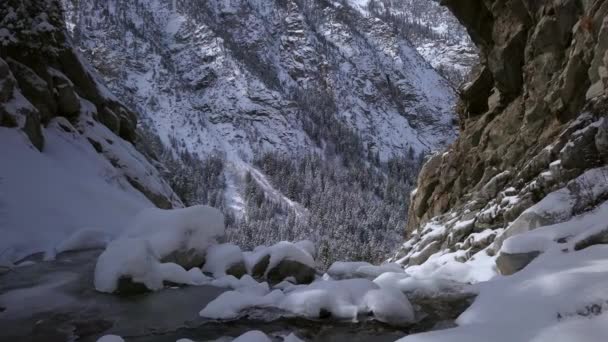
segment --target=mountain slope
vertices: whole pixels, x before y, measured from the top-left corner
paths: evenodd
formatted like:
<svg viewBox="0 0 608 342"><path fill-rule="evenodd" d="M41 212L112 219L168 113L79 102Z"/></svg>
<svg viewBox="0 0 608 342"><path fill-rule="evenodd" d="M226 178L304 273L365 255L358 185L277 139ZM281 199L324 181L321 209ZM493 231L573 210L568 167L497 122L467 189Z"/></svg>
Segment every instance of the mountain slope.
<svg viewBox="0 0 608 342"><path fill-rule="evenodd" d="M0 4L0 35L0 158L3 162L0 171L0 261L13 262L34 252L46 252L50 258L54 255L56 246L73 233L81 229L96 230L107 236L122 230L127 220L142 208L154 206L169 208L183 204L149 161L128 142L135 138L136 117L107 90L72 48L64 25L60 2L49 0L34 2L8 1Z"/></svg>
<svg viewBox="0 0 608 342"><path fill-rule="evenodd" d="M164 146L156 154L187 162L189 170L176 173L198 174L196 160L221 160L221 171L213 181L201 179L202 188L224 184L211 194L193 195L188 202L212 203L235 215L238 230L248 229L264 243L295 236L328 238L319 225L337 226L335 234L345 241L356 241L363 246L372 240L366 234L376 235L385 244L395 244L399 225L405 224L407 199L395 199L381 210L392 212L378 221L373 213L389 192L406 193L411 185L421 156L446 145L456 137L451 106L455 96L453 89L417 52L402 33L392 30L389 22L376 17L367 17L341 2L292 0L288 1L180 1L150 0L125 3L117 1L64 1L66 16L74 40L122 101L143 115L142 119ZM373 205L358 203L339 213L329 213L319 209L338 196L357 198L350 190L369 197ZM302 196L304 190L296 186L299 173L314 182L333 185L315 189L324 196ZM348 175L355 174L355 181L350 188ZM295 221L300 222L294 232L288 231ZM400 174L389 171L390 165L407 165L394 167ZM371 187L365 177L377 180ZM189 182L185 179L174 179L176 184ZM267 236L274 231L282 231L276 236ZM368 229L372 224L380 228Z"/></svg>

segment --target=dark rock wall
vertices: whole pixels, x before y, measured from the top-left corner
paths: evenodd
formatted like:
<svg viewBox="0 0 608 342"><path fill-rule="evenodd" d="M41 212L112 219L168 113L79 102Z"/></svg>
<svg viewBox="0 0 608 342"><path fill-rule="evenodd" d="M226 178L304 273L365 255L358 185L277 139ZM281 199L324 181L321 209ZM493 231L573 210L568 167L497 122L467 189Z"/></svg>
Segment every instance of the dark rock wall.
<svg viewBox="0 0 608 342"><path fill-rule="evenodd" d="M5 0L0 5L0 76L5 78L9 71L14 76L14 80L3 83L1 102L8 102L14 86L18 86L25 97L35 108L21 114L27 118L27 122L23 128L38 149L43 150L43 139L39 127L48 123L51 118L61 116L73 121L77 119L80 112L80 99L86 99L95 105L96 112L94 116L119 136L129 141L134 141L137 121L136 115L121 104L100 84L72 48L65 29L62 10L59 1L49 0ZM0 122L14 122L16 118L10 119L17 113L10 113L6 106L0 106Z"/></svg>

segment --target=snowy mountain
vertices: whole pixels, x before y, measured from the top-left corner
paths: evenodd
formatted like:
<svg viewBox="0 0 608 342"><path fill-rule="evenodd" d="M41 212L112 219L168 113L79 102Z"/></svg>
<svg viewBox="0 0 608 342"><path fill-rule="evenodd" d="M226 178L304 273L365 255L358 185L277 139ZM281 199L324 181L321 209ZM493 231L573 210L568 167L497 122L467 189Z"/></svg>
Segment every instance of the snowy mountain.
<svg viewBox="0 0 608 342"><path fill-rule="evenodd" d="M0 105L0 233L0 264L11 263L36 252L45 252L47 257L53 257L60 242L78 231L98 232L99 239L105 239L122 230L130 217L143 208L156 206L164 208L179 207L183 205L152 163L134 148L131 142L135 137L136 116L108 91L90 67L72 47L65 30L61 7L57 1L40 1L36 2L6 1L0 5Z"/></svg>
<svg viewBox="0 0 608 342"><path fill-rule="evenodd" d="M342 2L293 0L289 1L236 0L232 1L181 1L153 0L124 2L118 1L68 0L64 2L66 21L75 43L103 77L110 89L135 111L141 113L142 120L168 150L156 151L157 155L189 154L188 161L221 158L221 171L214 179L226 185L212 194L206 193L203 200L193 195L189 203L208 203L222 207L237 219L254 220L255 216L264 216L253 236L262 236L280 228L267 228L274 216L264 213L282 211L286 220L291 214L299 220L311 214L309 209L330 201L328 193L323 199L311 199L315 189L288 189L289 177L307 174L299 165L309 162L311 185L319 167L325 170L318 181L341 179L335 193L348 192L349 172L360 172L369 176L356 178L375 179L375 191L362 181L350 188L361 192L350 196L360 201L365 192L375 207L380 207L387 192L395 192L388 183L399 184L402 195L409 191L421 156L445 146L456 137L453 116L454 89L419 54L404 33L392 29L392 23L380 17L368 16ZM392 213L381 219L382 240L393 245L405 220L406 195L403 200L395 198L394 207L381 209ZM345 213L334 226L345 228L344 220L371 222L375 209L363 208L359 219ZM250 207L255 191L260 188L265 206L259 215ZM318 223L307 222L300 235L320 234L315 226L325 220L318 217ZM406 173L397 175L387 169L394 159L408 166L393 169ZM272 165L291 170L279 177L279 171L262 160L270 155L274 160ZM321 162L315 161L314 153L321 156ZM175 186L188 180L175 180ZM284 158L292 161L286 164L280 161ZM363 202L352 207L365 207ZM207 188L210 182L202 180Z"/></svg>
<svg viewBox="0 0 608 342"><path fill-rule="evenodd" d="M459 87L471 70L478 62L478 53L477 49L471 40L466 30L448 8L440 5L438 1L420 0L351 0L349 5L361 11L362 15L376 17L390 23L393 30L397 30L406 36L419 53L437 70L452 83L455 87Z"/></svg>

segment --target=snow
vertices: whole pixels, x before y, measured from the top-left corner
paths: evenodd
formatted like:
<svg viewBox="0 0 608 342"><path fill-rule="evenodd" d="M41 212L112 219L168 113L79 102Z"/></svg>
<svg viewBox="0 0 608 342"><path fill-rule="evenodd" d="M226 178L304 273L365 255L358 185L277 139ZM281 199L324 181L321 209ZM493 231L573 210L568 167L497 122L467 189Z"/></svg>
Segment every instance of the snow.
<svg viewBox="0 0 608 342"><path fill-rule="evenodd" d="M115 335L104 335L97 340L97 342L124 342L124 340L122 337Z"/></svg>
<svg viewBox="0 0 608 342"><path fill-rule="evenodd" d="M243 253L245 257L245 262L249 273L257 263L263 258L268 255L271 257L265 275L283 260L290 260L299 262L312 268L315 268L315 262L311 254L309 254L310 247L310 243L293 243L286 241L281 241L270 247L259 246L252 252L247 252Z"/></svg>
<svg viewBox="0 0 608 342"><path fill-rule="evenodd" d="M604 340L607 332L606 314L595 315L587 311L590 306L597 305L604 309L608 298L604 287L608 279L608 246L601 245L592 247L576 252L564 253L558 248L545 252L520 272L508 277L499 277L486 283L479 284L480 292L473 304L457 320L458 327L451 329L407 336L401 342L461 341L472 342L493 341L497 342L526 341L555 341L554 337L558 337L557 341L597 341Z"/></svg>
<svg viewBox="0 0 608 342"><path fill-rule="evenodd" d="M398 325L415 321L414 311L406 296L398 289L389 287L383 287L385 288L372 290L368 291L363 298L363 304L369 311L373 312L375 318L380 321L390 324Z"/></svg>
<svg viewBox="0 0 608 342"><path fill-rule="evenodd" d="M70 251L89 249L105 248L111 239L111 236L106 232L100 230L84 228L86 229L79 230L75 232L55 247L55 253L60 253Z"/></svg>
<svg viewBox="0 0 608 342"><path fill-rule="evenodd" d="M304 341L297 337L294 333L290 333L290 334L284 337L283 338L283 342L304 342Z"/></svg>
<svg viewBox="0 0 608 342"><path fill-rule="evenodd" d="M375 319L387 323L395 325L401 325L413 322L414 318L414 312L409 302L403 293L397 289L390 287L382 288L370 280L362 279L336 280L320 280L308 285L304 285L289 287L283 290L277 289L267 294L246 293L242 291L232 291L224 293L205 307L199 314L203 317L217 319L232 319L238 317L243 310L254 307L271 307L278 308L295 315L313 319L319 318L323 311L329 312L333 318L346 319L356 321L358 316L372 312Z"/></svg>
<svg viewBox="0 0 608 342"><path fill-rule="evenodd" d="M0 257L10 263L36 252L42 251L54 254L53 249L77 231L87 227L98 227L109 234L116 234L122 230L130 218L141 209L152 206L151 202L129 184L107 159L97 153L86 139L77 133L66 132L57 125L58 121L67 128L72 126L65 120L53 120L43 131L45 138L45 147L42 153L35 149L24 134L17 130L0 127L0 159L4 161L0 170L0 248L4 252ZM121 139L115 136L115 145Z"/></svg>
<svg viewBox="0 0 608 342"><path fill-rule="evenodd" d="M337 261L332 264L327 271L327 274L331 277L335 279L341 279L354 278L356 274L357 268L364 266L373 266L367 262L345 262Z"/></svg>
<svg viewBox="0 0 608 342"><path fill-rule="evenodd" d="M233 265L244 261L241 249L236 245L227 243L227 244L212 245L207 250L205 264L202 269L202 271L212 273L217 278L226 275L226 270Z"/></svg>
<svg viewBox="0 0 608 342"><path fill-rule="evenodd" d="M224 218L219 210L206 206L199 205L186 208L167 210L153 208L145 209L139 213L131 220L131 224L120 237L112 242L100 256L97 262L95 270L95 288L102 292L113 292L117 289L118 281L121 277L127 277L136 282L144 284L149 290L158 290L163 288L163 281L169 281L182 284L199 285L206 281L200 270L188 272L181 266L173 263L160 263L162 258L176 251L186 252L192 250L202 254L224 234ZM234 257L235 246L224 245L212 251L212 263L209 267L218 274L222 274L221 268L226 267L221 257Z"/></svg>
<svg viewBox="0 0 608 342"><path fill-rule="evenodd" d="M534 251L538 251L543 252L558 245L563 249L570 247L573 243L583 240L587 237L594 234L608 229L608 201L590 211L575 217L565 222L541 227L526 234L516 235L509 238L504 242L501 251L508 253L524 253ZM571 243L557 243L562 239L567 239Z"/></svg>
<svg viewBox="0 0 608 342"><path fill-rule="evenodd" d="M201 276L200 271L188 272L178 265L173 263L160 263L156 254L148 241L144 239L126 238L121 238L110 243L107 248L99 257L96 264L94 276L94 283L96 291L111 293L117 290L118 282L121 277L128 277L134 282L141 283L151 290L158 290L163 288L163 282L168 281L185 284L196 285L198 281L205 280Z"/></svg>
<svg viewBox="0 0 608 342"><path fill-rule="evenodd" d="M548 195L542 200L527 210L504 231L503 235L508 234L504 242L493 246L500 253L524 253L534 251L543 252L522 270L510 276L496 276L494 258L481 251L465 263L458 263L451 259L454 253L435 254L423 265L407 268L406 273L412 277L384 274L374 281L382 286L394 286L405 292L412 287L423 288L443 278L459 282L470 280L478 281L473 290L479 294L475 301L456 321L456 328L407 336L400 341L404 342L437 341L471 342L492 341L498 342L517 341L603 341L608 333L606 311L608 300L604 287L608 280L608 245L579 244L592 236L606 234L608 218L608 202L594 204L605 196L608 186L604 180L606 169L603 167L587 171L564 187ZM412 278L419 278L428 283L415 285L408 284ZM575 206L582 204L592 206L582 212L574 210ZM529 226L523 226L527 219Z"/></svg>
<svg viewBox="0 0 608 342"><path fill-rule="evenodd" d="M192 206L192 207L167 210L155 208L149 208L142 211L135 216L126 231L121 234L121 238L139 238L147 240L155 254L161 259L175 251L186 251L193 250L202 254L213 244L217 243L217 239L223 237L225 231L223 214L217 209L202 205Z"/></svg>
<svg viewBox="0 0 608 342"><path fill-rule="evenodd" d="M259 283L249 275L245 274L239 279L231 275L221 277L210 282L209 281L209 285L218 287L231 288L239 292L247 294L259 295L262 296L268 293L270 288L267 282L263 282Z"/></svg>
<svg viewBox="0 0 608 342"><path fill-rule="evenodd" d="M303 250L313 257L313 258L316 257L316 249L315 245L312 241L308 240L302 240L294 243L295 246Z"/></svg>
<svg viewBox="0 0 608 342"><path fill-rule="evenodd" d="M215 319L230 319L237 318L243 309L254 307L264 307L272 305L284 297L283 293L279 290L275 290L263 296L235 291L231 291L223 293L217 298L208 304L199 314L201 317Z"/></svg>
<svg viewBox="0 0 608 342"><path fill-rule="evenodd" d="M369 278L374 278L384 273L389 272L393 272L400 273L404 272L403 268L399 264L393 263L388 263L383 265L375 266L377 265L364 266L358 267L355 273L358 277Z"/></svg>
<svg viewBox="0 0 608 342"><path fill-rule="evenodd" d="M250 331L245 333L233 340L233 342L271 342L271 340L267 335L260 331L256 330L252 331Z"/></svg>

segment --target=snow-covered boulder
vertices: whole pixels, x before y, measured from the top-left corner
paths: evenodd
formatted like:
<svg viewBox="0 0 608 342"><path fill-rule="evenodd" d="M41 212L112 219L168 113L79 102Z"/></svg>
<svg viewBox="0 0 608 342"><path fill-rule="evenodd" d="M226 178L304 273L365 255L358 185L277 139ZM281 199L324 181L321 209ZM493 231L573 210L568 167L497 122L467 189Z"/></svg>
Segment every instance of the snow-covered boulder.
<svg viewBox="0 0 608 342"><path fill-rule="evenodd" d="M240 278L247 273L247 272L242 251L239 247L233 244L228 243L226 244L213 245L208 248L206 255L206 260L202 271L212 273L214 277L218 278L227 275L231 275L237 278Z"/></svg>
<svg viewBox="0 0 608 342"><path fill-rule="evenodd" d="M267 335L262 332L257 330L253 330L245 333L233 340L233 342L270 342L272 341Z"/></svg>
<svg viewBox="0 0 608 342"><path fill-rule="evenodd" d="M233 319L239 316L243 310L254 307L259 308L277 308L298 316L311 319L327 318L356 320L360 316L371 316L380 321L394 325L406 325L414 321L414 311L406 296L396 288L384 288L367 279L349 279L340 281L328 280L318 280L309 285L294 286L283 290L275 290L269 293L263 292L259 293L248 291L238 290L224 293L206 306L199 314L203 317L217 319Z"/></svg>
<svg viewBox="0 0 608 342"><path fill-rule="evenodd" d="M369 262L347 262L337 261L332 264L327 271L327 274L333 279L339 280L342 279L347 279L354 278L356 272L359 267L372 266Z"/></svg>
<svg viewBox="0 0 608 342"><path fill-rule="evenodd" d="M128 229L122 234L120 238L142 238L148 241L155 254L164 262L172 262L178 264L187 269L202 266L205 262L207 248L225 236L224 215L217 209L202 205L198 205L186 208L167 210L155 208L144 209L133 219Z"/></svg>
<svg viewBox="0 0 608 342"><path fill-rule="evenodd" d="M339 261L333 263L328 270L327 273L334 280L357 278L364 278L372 280L383 273L390 272L403 273L403 268L399 264L393 263L387 263L379 266L373 265L367 262L343 262Z"/></svg>
<svg viewBox="0 0 608 342"><path fill-rule="evenodd" d="M314 258L309 252L310 248L310 244L293 243L285 241L282 241L270 247L266 247L256 248L253 252L247 253L246 260L247 266L253 276L266 279L273 284L277 284L284 280L289 280L298 284L306 284L310 283L314 280L316 275Z"/></svg>
<svg viewBox="0 0 608 342"><path fill-rule="evenodd" d="M195 206L190 208L169 210L155 209L145 209L134 218L131 225L118 239L111 242L98 259L95 270L95 287L98 291L113 293L130 293L162 289L165 283L200 285L207 280L199 268L204 262L207 249L216 243L224 234L224 218L219 210L205 206Z"/></svg>
<svg viewBox="0 0 608 342"><path fill-rule="evenodd" d="M163 288L165 282L193 285L201 284L204 280L204 276L199 269L195 268L189 271L174 263L161 263L147 240L141 239L124 238L113 241L99 257L95 268L94 283L96 290L101 292L121 294L131 294L140 293L150 290L158 290Z"/></svg>

